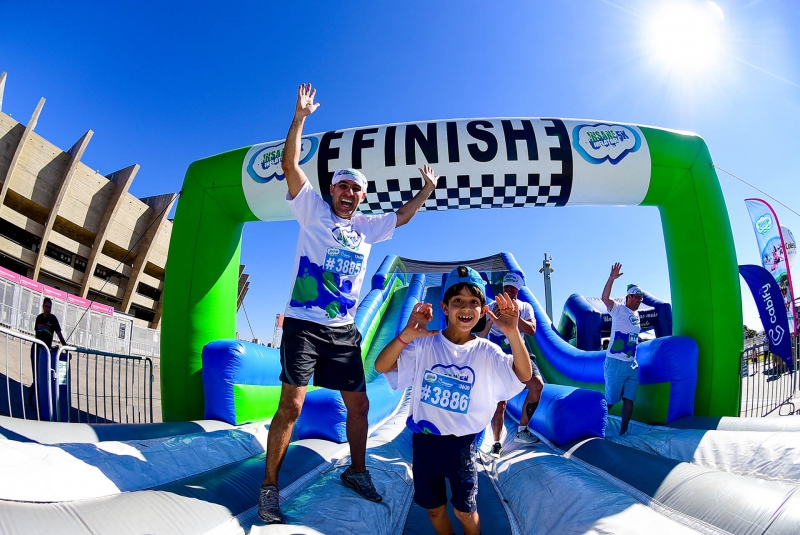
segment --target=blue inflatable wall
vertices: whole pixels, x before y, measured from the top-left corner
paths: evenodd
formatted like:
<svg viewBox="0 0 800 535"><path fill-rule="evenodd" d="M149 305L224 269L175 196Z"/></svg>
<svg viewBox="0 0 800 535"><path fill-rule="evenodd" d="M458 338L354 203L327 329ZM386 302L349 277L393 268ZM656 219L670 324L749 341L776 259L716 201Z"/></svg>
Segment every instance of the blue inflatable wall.
<svg viewBox="0 0 800 535"><path fill-rule="evenodd" d="M266 418L275 412L279 399L281 384L279 377L281 369L279 350L239 340L218 340L208 344L203 348L202 357L203 366L202 371L204 398L204 414L206 419L214 419L237 425Z"/></svg>
<svg viewBox="0 0 800 535"><path fill-rule="evenodd" d="M545 384L539 404L529 424L536 431L559 446L578 440L594 437L605 437L607 417L607 405L603 394L596 391L561 385ZM508 402L507 410L518 422L522 413L522 407L528 392L527 389Z"/></svg>

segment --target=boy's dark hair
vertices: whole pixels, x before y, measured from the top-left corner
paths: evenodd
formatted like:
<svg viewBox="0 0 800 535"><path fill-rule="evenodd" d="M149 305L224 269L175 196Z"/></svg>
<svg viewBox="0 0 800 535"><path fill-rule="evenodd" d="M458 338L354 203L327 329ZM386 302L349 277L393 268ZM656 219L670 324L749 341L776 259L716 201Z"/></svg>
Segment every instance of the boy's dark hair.
<svg viewBox="0 0 800 535"><path fill-rule="evenodd" d="M52 307L52 301L49 297L45 297L43 300L42 305L46 304L50 304Z"/></svg>
<svg viewBox="0 0 800 535"><path fill-rule="evenodd" d="M477 286L464 282L454 284L454 285L447 289L442 299L445 304L449 304L450 299L455 295L461 292L462 289L467 288L472 295L479 298L481 302L481 307L486 306L486 299L484 294ZM457 267L459 277L467 277L468 273L467 268L463 266Z"/></svg>

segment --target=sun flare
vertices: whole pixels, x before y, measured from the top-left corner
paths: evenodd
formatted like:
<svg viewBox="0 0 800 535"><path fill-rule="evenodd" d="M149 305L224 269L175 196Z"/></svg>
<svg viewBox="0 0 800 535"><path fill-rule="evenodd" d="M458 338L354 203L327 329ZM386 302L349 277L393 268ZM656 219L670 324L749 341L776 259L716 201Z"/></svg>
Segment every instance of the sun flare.
<svg viewBox="0 0 800 535"><path fill-rule="evenodd" d="M695 72L709 67L714 64L721 51L722 24L724 20L724 15L720 7L715 3L710 1L670 1L654 12L648 31L648 35L655 60L671 70L682 73Z"/></svg>

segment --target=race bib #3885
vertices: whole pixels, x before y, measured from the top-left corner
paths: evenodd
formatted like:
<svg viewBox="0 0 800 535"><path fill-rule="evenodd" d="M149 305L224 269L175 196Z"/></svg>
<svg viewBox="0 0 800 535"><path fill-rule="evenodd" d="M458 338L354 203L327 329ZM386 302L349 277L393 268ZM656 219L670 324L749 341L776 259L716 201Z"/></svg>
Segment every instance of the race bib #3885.
<svg viewBox="0 0 800 535"><path fill-rule="evenodd" d="M358 275L362 267L364 260L364 255L342 248L328 248L323 267L325 271L336 273L341 275L352 276Z"/></svg>

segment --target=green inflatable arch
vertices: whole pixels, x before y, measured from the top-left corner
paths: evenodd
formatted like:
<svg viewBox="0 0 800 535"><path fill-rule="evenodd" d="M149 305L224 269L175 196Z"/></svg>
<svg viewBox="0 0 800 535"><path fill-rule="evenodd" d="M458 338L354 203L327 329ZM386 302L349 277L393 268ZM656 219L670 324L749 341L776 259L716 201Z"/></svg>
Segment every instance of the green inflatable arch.
<svg viewBox="0 0 800 535"><path fill-rule="evenodd" d="M693 337L699 346L699 376L695 406L695 415L738 416L742 312L737 265L730 224L721 190L705 141L693 134L608 122L529 118L490 118L396 124L333 131L304 137L300 162L315 189L326 197L334 169L348 167L361 168L370 181L363 212L374 213L394 209L421 187L417 167L429 162L442 177L423 210L596 205L656 206L660 211L666 247L672 296L674 334ZM193 162L188 168L174 222L164 285L161 359L162 412L165 422L203 418L202 347L211 341L235 336L237 287L243 225L248 222L293 219L285 199L286 187L280 166L284 143L280 141L239 149Z"/></svg>

